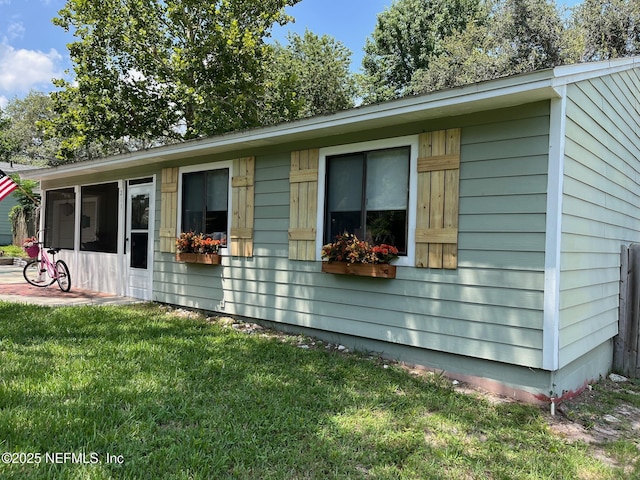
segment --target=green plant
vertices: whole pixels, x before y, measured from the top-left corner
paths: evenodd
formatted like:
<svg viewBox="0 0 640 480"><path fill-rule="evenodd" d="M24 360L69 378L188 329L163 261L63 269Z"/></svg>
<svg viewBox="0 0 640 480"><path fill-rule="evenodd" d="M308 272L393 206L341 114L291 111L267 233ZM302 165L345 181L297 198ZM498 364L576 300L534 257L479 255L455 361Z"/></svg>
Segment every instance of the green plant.
<svg viewBox="0 0 640 480"><path fill-rule="evenodd" d="M3 257L25 258L27 257L26 253L22 247L15 245L7 245L3 246L0 246L0 251L4 253Z"/></svg>
<svg viewBox="0 0 640 480"><path fill-rule="evenodd" d="M10 177L20 186L12 193L19 203L9 211L9 219L11 223L14 236L14 241L20 241L16 236L24 235L25 236L35 233L38 215L39 196L32 191L37 187L38 183L32 180L21 180L16 173Z"/></svg>
<svg viewBox="0 0 640 480"><path fill-rule="evenodd" d="M360 240L353 234L346 232L336 236L335 242L322 246L322 258L326 258L330 261L353 263L373 264L388 263L398 258L398 251L396 247L384 244L373 246L367 242Z"/></svg>

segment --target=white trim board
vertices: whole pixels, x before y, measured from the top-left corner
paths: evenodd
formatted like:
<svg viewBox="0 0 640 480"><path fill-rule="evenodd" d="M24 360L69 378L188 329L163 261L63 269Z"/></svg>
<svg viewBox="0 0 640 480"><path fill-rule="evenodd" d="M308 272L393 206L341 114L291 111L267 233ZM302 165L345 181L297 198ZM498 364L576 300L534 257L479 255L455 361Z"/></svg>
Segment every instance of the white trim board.
<svg viewBox="0 0 640 480"><path fill-rule="evenodd" d="M545 248L544 293L543 318L543 369L550 371L555 371L559 369L559 339L560 269L562 226L562 212L564 169L565 134L566 124L566 85L561 88L562 98L551 101L550 118L548 174L547 179L546 231Z"/></svg>

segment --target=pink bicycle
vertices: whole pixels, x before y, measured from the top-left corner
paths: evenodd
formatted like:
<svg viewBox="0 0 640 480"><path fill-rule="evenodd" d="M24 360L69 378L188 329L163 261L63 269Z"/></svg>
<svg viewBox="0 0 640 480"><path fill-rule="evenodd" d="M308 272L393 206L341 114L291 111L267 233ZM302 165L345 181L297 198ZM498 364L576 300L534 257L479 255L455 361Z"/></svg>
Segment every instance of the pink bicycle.
<svg viewBox="0 0 640 480"><path fill-rule="evenodd" d="M23 271L24 277L29 284L39 287L46 287L57 281L59 288L64 292L68 292L71 287L71 279L69 270L66 264L63 260L55 260L55 256L60 250L60 248L50 248L45 250L42 242L33 242L39 247L37 256L26 264ZM52 256L51 260L48 255Z"/></svg>

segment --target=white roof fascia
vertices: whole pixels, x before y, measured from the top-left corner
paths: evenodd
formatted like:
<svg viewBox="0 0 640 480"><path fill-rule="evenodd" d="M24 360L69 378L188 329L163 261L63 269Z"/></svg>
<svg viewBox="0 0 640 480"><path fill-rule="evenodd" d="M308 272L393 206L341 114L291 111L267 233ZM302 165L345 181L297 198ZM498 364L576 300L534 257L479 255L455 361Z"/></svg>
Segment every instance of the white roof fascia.
<svg viewBox="0 0 640 480"><path fill-rule="evenodd" d="M407 97L397 100L347 110L328 115L293 121L278 125L236 132L109 157L28 172L28 177L40 180L50 180L145 165L151 162L160 163L184 158L229 152L243 148L254 148L297 141L308 141L326 136L363 131L404 123L422 121L435 118L465 114L500 108L560 97L555 85L554 69L541 71L479 83L418 96Z"/></svg>
<svg viewBox="0 0 640 480"><path fill-rule="evenodd" d="M30 170L34 170L38 168L32 165L28 165L6 162L0 162L0 170L1 170L8 174L18 173L22 175L27 172L26 171Z"/></svg>
<svg viewBox="0 0 640 480"><path fill-rule="evenodd" d="M640 55L633 57L627 57L596 62L575 64L560 66L553 69L555 79L554 84L556 86L568 84L612 74L640 67Z"/></svg>

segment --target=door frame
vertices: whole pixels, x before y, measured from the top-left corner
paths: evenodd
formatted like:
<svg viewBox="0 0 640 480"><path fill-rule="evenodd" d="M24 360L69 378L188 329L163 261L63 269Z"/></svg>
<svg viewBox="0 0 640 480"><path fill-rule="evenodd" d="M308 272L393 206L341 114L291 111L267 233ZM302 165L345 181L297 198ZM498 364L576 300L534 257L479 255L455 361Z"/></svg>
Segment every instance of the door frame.
<svg viewBox="0 0 640 480"><path fill-rule="evenodd" d="M155 232L155 210L156 180L155 175L142 177L142 179L149 178L152 180L145 183L137 183L131 184L132 181L141 180L141 178L134 178L125 180L125 209L124 248L122 262L125 274L123 284L124 295L145 300L152 300L153 290L153 276L154 254ZM133 277L144 278L145 274L139 275L142 269L138 268L134 268L130 266L131 258L131 225L130 221L131 215L131 196L142 193L149 193L149 214L148 235L147 256L146 283L147 287L141 294L139 289L131 285L130 281Z"/></svg>

